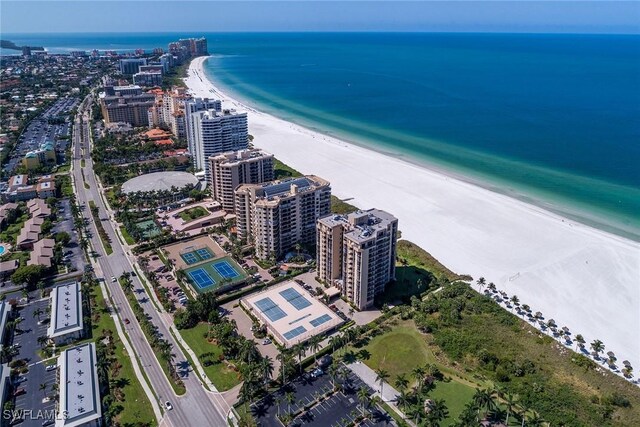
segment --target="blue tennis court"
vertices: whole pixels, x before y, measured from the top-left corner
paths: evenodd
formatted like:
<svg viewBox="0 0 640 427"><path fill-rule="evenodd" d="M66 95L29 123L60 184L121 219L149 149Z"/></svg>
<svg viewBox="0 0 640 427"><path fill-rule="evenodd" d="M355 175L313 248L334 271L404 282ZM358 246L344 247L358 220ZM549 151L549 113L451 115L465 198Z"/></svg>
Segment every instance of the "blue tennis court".
<svg viewBox="0 0 640 427"><path fill-rule="evenodd" d="M286 316L286 313L276 304L269 298L267 297L256 302L255 304L270 321L274 322Z"/></svg>
<svg viewBox="0 0 640 427"><path fill-rule="evenodd" d="M195 251L199 257L203 260L205 260L209 259L213 257L213 255L209 250L208 248L200 248L202 249L198 249Z"/></svg>
<svg viewBox="0 0 640 427"><path fill-rule="evenodd" d="M231 279L239 276L239 273L230 265L228 261L223 260L216 263L212 264L213 267L217 272L220 276L226 279Z"/></svg>
<svg viewBox="0 0 640 427"><path fill-rule="evenodd" d="M215 281L204 269L201 268L188 272L188 274L192 280L198 287L202 289L211 286L215 284Z"/></svg>
<svg viewBox="0 0 640 427"><path fill-rule="evenodd" d="M188 252L190 253L182 254L181 255L181 256L185 262L189 265L191 265L199 261L198 257L192 252Z"/></svg>
<svg viewBox="0 0 640 427"><path fill-rule="evenodd" d="M298 310L301 310L311 305L311 302L310 302L296 290L292 288L288 288L278 293L286 300L295 308Z"/></svg>
<svg viewBox="0 0 640 427"><path fill-rule="evenodd" d="M283 336L285 339L290 340L298 336L303 333L307 332L307 329L303 326L299 326L289 331L284 333Z"/></svg>

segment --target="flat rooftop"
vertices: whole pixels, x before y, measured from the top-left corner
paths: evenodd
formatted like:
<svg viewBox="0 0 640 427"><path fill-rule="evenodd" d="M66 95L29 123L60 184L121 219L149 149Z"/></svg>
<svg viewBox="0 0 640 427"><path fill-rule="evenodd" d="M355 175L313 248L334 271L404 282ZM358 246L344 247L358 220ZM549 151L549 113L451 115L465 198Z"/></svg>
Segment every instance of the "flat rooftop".
<svg viewBox="0 0 640 427"><path fill-rule="evenodd" d="M4 340L5 327L9 312L10 308L10 306L5 302L7 301L4 301L0 302L0 349L2 349L2 344Z"/></svg>
<svg viewBox="0 0 640 427"><path fill-rule="evenodd" d="M293 281L287 281L241 300L242 304L255 316L268 326L269 331L284 347L289 347L332 329L342 324L343 320L301 286Z"/></svg>
<svg viewBox="0 0 640 427"><path fill-rule="evenodd" d="M97 363L95 343L87 343L65 350L58 359L59 373L60 382L59 386L60 412L68 415L62 419L56 419L56 427L73 427L83 425L101 417L101 403L97 370Z"/></svg>
<svg viewBox="0 0 640 427"><path fill-rule="evenodd" d="M81 287L79 282L73 282L54 287L51 293L51 320L47 332L49 339L83 330L82 302Z"/></svg>

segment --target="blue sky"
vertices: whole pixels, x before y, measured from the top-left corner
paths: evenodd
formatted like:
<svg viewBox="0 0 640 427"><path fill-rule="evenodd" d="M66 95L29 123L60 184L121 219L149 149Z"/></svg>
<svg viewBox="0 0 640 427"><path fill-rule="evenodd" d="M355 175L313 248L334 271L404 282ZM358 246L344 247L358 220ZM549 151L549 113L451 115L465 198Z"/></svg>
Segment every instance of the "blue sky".
<svg viewBox="0 0 640 427"><path fill-rule="evenodd" d="M516 32L623 33L640 33L640 1L419 1L407 2L373 1L195 1L154 0L146 1L32 1L26 0L14 1L0 0L0 28L3 33L84 32L173 32L282 31L361 31Z"/></svg>

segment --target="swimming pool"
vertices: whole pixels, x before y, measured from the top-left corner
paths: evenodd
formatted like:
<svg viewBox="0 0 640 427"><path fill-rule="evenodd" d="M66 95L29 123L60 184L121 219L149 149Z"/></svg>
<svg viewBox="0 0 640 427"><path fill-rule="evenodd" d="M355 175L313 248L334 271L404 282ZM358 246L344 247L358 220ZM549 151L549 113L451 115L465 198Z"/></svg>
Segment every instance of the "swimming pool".
<svg viewBox="0 0 640 427"><path fill-rule="evenodd" d="M4 252L8 252L8 248L6 248L4 244L0 244L0 256L4 255L6 253Z"/></svg>

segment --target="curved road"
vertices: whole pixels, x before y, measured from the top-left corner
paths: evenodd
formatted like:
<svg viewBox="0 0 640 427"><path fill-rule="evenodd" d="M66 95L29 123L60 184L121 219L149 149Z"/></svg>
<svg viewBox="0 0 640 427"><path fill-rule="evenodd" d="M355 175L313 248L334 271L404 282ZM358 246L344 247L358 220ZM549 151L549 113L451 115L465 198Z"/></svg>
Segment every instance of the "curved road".
<svg viewBox="0 0 640 427"><path fill-rule="evenodd" d="M162 336L169 341L173 348L178 371L182 374L187 391L182 397L175 394L154 353L139 325L129 304L124 292L118 283L111 283L111 277L118 277L123 273L133 271L132 264L115 232L114 227L110 220L103 220L102 224L110 238L113 254L106 255L89 208L89 201L93 200L98 208L100 218L108 218L108 213L100 195L90 156L90 122L89 112L92 101L90 94L80 106L74 123L73 140L73 174L78 203L87 207L82 211L91 224L91 245L99 255L97 261L103 274L117 313L121 320L127 318L131 320L125 329L137 357L161 406L168 400L172 403L173 409L166 412L159 425L168 426L226 426L229 407L220 393L206 390L188 362L185 356L168 329L166 321L151 302L151 297L147 296L138 277L132 277L135 292L142 297L138 301ZM85 166L81 168L81 162L84 158ZM90 186L87 190L85 182Z"/></svg>

